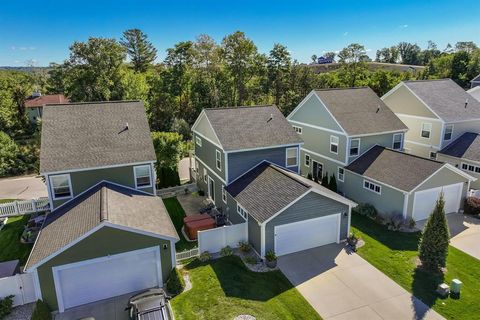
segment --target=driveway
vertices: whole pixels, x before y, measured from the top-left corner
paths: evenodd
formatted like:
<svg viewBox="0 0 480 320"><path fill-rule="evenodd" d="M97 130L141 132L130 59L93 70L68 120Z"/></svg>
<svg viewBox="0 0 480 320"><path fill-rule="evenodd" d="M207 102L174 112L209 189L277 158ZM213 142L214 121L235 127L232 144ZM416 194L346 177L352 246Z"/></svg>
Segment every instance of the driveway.
<svg viewBox="0 0 480 320"><path fill-rule="evenodd" d="M399 319L444 319L442 317L393 281L358 255L346 251L343 244L333 244L300 252L280 257L278 261L279 268L306 299L324 319L337 320L367 319L371 320L386 319L392 320Z"/></svg>
<svg viewBox="0 0 480 320"><path fill-rule="evenodd" d="M16 177L10 178L0 179L0 199L24 199L26 200L43 197L47 197L48 195L46 186L42 179L35 176L23 176L21 177Z"/></svg>

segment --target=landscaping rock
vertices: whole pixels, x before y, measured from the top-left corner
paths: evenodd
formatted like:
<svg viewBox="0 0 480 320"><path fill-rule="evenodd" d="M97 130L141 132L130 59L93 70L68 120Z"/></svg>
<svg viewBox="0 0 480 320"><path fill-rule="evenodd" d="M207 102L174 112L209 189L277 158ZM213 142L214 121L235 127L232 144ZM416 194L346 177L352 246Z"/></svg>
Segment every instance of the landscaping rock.
<svg viewBox="0 0 480 320"><path fill-rule="evenodd" d="M35 306L35 303L30 303L25 305L19 306L13 308L12 313L5 317L4 320L30 320Z"/></svg>
<svg viewBox="0 0 480 320"><path fill-rule="evenodd" d="M253 316L249 315L240 315L236 317L235 316L234 320L255 320L257 319Z"/></svg>

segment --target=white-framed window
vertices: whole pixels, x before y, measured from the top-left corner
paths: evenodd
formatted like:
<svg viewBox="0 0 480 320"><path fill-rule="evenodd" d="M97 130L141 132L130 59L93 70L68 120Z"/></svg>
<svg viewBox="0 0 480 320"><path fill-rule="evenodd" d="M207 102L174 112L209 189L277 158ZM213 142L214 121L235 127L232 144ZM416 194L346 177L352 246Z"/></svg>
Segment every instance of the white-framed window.
<svg viewBox="0 0 480 320"><path fill-rule="evenodd" d="M151 171L151 166L149 165L143 165L141 166L135 166L134 169L135 184L136 188L145 188L150 187L152 186Z"/></svg>
<svg viewBox="0 0 480 320"><path fill-rule="evenodd" d="M330 152L336 154L338 154L338 150L339 138L336 136L330 136Z"/></svg>
<svg viewBox="0 0 480 320"><path fill-rule="evenodd" d="M360 145L360 139L358 138L354 139L351 139L350 143L350 147L349 154L351 156L357 156L359 155Z"/></svg>
<svg viewBox="0 0 480 320"><path fill-rule="evenodd" d="M435 152L430 152L430 159L435 160L437 159L437 153Z"/></svg>
<svg viewBox="0 0 480 320"><path fill-rule="evenodd" d="M202 139L198 136L195 137L196 144L200 147L202 147Z"/></svg>
<svg viewBox="0 0 480 320"><path fill-rule="evenodd" d="M369 190L375 193L380 194L381 194L381 186L370 181L366 180L364 180L364 188Z"/></svg>
<svg viewBox="0 0 480 320"><path fill-rule="evenodd" d="M298 165L298 148L294 147L296 148L287 148L286 151L286 166L289 167L293 167Z"/></svg>
<svg viewBox="0 0 480 320"><path fill-rule="evenodd" d="M396 150L400 150L402 149L403 141L403 133L396 133L398 134L394 134L393 137L392 149Z"/></svg>
<svg viewBox="0 0 480 320"><path fill-rule="evenodd" d="M445 126L444 136L444 140L447 141L452 139L453 130L454 126L453 124L450 124Z"/></svg>
<svg viewBox="0 0 480 320"><path fill-rule="evenodd" d="M222 170L222 161L221 152L218 150L216 150L216 167L218 170Z"/></svg>
<svg viewBox="0 0 480 320"><path fill-rule="evenodd" d="M310 165L311 159L309 154L305 154L305 166L310 167Z"/></svg>
<svg viewBox="0 0 480 320"><path fill-rule="evenodd" d="M430 123L422 123L421 130L421 137L428 139L429 139L431 134L432 124Z"/></svg>
<svg viewBox="0 0 480 320"><path fill-rule="evenodd" d="M222 199L225 204L227 203L227 196L225 188L225 186L222 186Z"/></svg>
<svg viewBox="0 0 480 320"><path fill-rule="evenodd" d="M207 182L207 171L205 167L203 170L203 179L206 184Z"/></svg>
<svg viewBox="0 0 480 320"><path fill-rule="evenodd" d="M297 126L293 126L294 129L297 134L302 134L302 127Z"/></svg>
<svg viewBox="0 0 480 320"><path fill-rule="evenodd" d="M338 167L337 172L337 177L338 181L344 182L344 168L342 167Z"/></svg>
<svg viewBox="0 0 480 320"><path fill-rule="evenodd" d="M68 174L62 174L58 175L54 175L49 177L51 187L52 195L54 200L61 199L67 199L72 197L72 191L70 175Z"/></svg>
<svg viewBox="0 0 480 320"><path fill-rule="evenodd" d="M462 169L463 170L472 172L476 173L480 173L480 166L471 165L471 164L462 163L461 167Z"/></svg>
<svg viewBox="0 0 480 320"><path fill-rule="evenodd" d="M246 221L248 217L248 212L241 206L237 203L237 213L241 215Z"/></svg>

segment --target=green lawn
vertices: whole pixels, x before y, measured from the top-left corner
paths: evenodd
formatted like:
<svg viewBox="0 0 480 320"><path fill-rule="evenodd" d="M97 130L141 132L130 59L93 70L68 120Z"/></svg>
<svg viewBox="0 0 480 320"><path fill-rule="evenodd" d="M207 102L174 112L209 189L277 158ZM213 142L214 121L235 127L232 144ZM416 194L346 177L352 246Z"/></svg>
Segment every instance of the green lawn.
<svg viewBox="0 0 480 320"><path fill-rule="evenodd" d="M0 199L0 204L5 203L12 202L16 200L14 199Z"/></svg>
<svg viewBox="0 0 480 320"><path fill-rule="evenodd" d="M9 217L7 223L4 227L0 232L0 262L9 260L20 259L21 265L25 264L27 260L32 247L32 245L20 243L20 237L29 218L28 214L27 216Z"/></svg>
<svg viewBox="0 0 480 320"><path fill-rule="evenodd" d="M231 319L241 314L249 314L254 316L258 319L320 319L317 313L291 284L279 270L266 273L257 273L249 271L238 257L230 256L211 261L207 263L200 263L197 259L186 266L193 285L192 289L179 295L171 300L176 320L204 319L215 320Z"/></svg>
<svg viewBox="0 0 480 320"><path fill-rule="evenodd" d="M358 254L414 295L448 319L480 319L480 261L455 248L450 245L447 263L447 271L445 275L434 274L420 270L416 268L418 242L420 237L420 233L405 233L389 231L384 227L362 216L352 215L352 226L354 231L359 233L365 241L366 245L358 250ZM438 284L442 282L450 283L455 277L464 282L460 299L446 298L441 300L434 292Z"/></svg>
<svg viewBox="0 0 480 320"><path fill-rule="evenodd" d="M186 215L183 209L178 201L176 197L169 198L163 199L165 205L172 221L180 238L180 239L176 244L176 248L177 252L179 252L191 249L197 246L197 242L190 242L186 240L181 231L183 224L183 219Z"/></svg>

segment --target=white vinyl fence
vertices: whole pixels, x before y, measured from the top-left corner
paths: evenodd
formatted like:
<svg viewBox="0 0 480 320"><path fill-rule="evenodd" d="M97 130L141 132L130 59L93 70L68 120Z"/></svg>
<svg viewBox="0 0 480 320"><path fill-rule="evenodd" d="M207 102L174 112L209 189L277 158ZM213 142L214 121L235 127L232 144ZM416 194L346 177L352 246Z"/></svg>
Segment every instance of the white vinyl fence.
<svg viewBox="0 0 480 320"><path fill-rule="evenodd" d="M36 301L36 297L34 283L34 279L33 274L29 273L24 274L17 274L13 276L2 278L0 278L0 299L10 295L14 295L13 302L14 306L22 305Z"/></svg>
<svg viewBox="0 0 480 320"><path fill-rule="evenodd" d="M43 212L49 209L49 203L48 198L43 198L39 199L35 199L22 201L16 201L0 204L0 217L4 217L21 215L33 213L38 212Z"/></svg>
<svg viewBox="0 0 480 320"><path fill-rule="evenodd" d="M233 248L238 246L239 241L247 241L247 222L238 224L211 229L210 230L198 231L198 244L200 252L208 251L211 253L215 253L220 252L221 249L227 245Z"/></svg>
<svg viewBox="0 0 480 320"><path fill-rule="evenodd" d="M199 251L198 247L187 251L184 251L176 253L176 259L177 263L187 259L199 256Z"/></svg>

